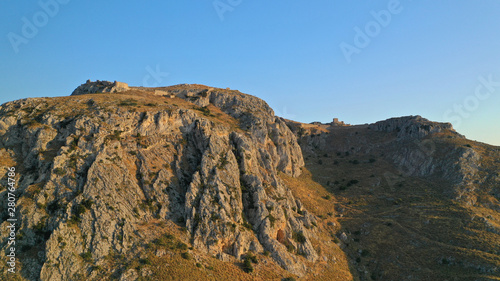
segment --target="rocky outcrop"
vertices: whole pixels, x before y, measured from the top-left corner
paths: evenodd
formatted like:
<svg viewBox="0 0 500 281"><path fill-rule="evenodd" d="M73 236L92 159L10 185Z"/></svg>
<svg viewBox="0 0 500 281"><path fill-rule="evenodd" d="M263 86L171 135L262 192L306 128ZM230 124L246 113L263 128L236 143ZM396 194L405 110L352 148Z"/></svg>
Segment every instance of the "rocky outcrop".
<svg viewBox="0 0 500 281"><path fill-rule="evenodd" d="M94 82L87 80L86 83L81 85L75 89L71 95L80 95L98 93L112 93L121 92L129 90L129 87L127 83L119 82L115 81L113 82L96 80L98 81Z"/></svg>
<svg viewBox="0 0 500 281"><path fill-rule="evenodd" d="M240 125L234 127L201 110L163 104L154 109L140 112L128 107L106 104L90 97L65 99L28 99L4 104L0 109L0 149L17 162L22 171L19 183L22 225L19 233L23 233L21 247L38 247L39 258L31 262L31 268L39 268L28 274L32 278L44 280L70 280L98 267L105 268L108 257L117 254L137 256L146 243L154 239L139 231L139 223L153 219L171 221L186 227L194 249L225 259L229 256L240 258L249 251L258 252L269 251L275 261L290 272L299 275L306 274L305 260L314 261L319 257L310 242L315 233L311 226L316 220L294 197L279 177L278 172L298 177L304 164L301 151L295 138L282 119L276 117L267 104L260 99L233 91L217 90L207 91L195 94L199 99L185 98L204 106L210 104L219 108ZM97 85L87 83L77 88L72 95L112 90L118 83ZM90 279L98 280L97 275L88 275Z"/></svg>
<svg viewBox="0 0 500 281"><path fill-rule="evenodd" d="M423 138L430 134L443 132L445 131L452 132L458 136L463 137L454 131L453 126L449 123L442 123L432 122L418 115L416 116L408 116L404 117L392 118L382 121L377 122L369 125L369 128L376 131L393 132L397 133L398 138L402 139L406 139Z"/></svg>
<svg viewBox="0 0 500 281"><path fill-rule="evenodd" d="M432 122L419 116L411 116L407 117L394 118L368 125L371 130L397 133L397 142L392 143L392 148L385 156L392 161L405 176L432 177L445 180L452 184L454 188L446 192L451 198L462 201L469 205L473 205L476 200L474 193L477 187L483 184L485 179L480 176L480 155L471 145L453 145L439 138L426 137L433 134L442 133L449 139L465 139L465 137L454 131L451 124Z"/></svg>

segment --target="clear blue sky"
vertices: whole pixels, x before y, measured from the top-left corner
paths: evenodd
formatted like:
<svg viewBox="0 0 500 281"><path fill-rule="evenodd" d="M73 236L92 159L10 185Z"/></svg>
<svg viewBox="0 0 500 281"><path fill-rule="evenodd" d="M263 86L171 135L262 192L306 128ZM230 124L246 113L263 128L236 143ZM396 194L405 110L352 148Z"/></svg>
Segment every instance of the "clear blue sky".
<svg viewBox="0 0 500 281"><path fill-rule="evenodd" d="M452 122L459 132L474 140L500 145L500 0L466 1L408 1L331 1L240 0L164 1L81 1L61 0L23 1L5 0L0 2L1 23L0 30L0 103L27 97L70 95L73 89L88 79L116 80L139 86L171 85L182 83L196 83L235 89L263 98L275 109L277 115L303 122L321 121L329 123L334 116L351 124L369 123L397 116L420 115L431 120Z"/></svg>

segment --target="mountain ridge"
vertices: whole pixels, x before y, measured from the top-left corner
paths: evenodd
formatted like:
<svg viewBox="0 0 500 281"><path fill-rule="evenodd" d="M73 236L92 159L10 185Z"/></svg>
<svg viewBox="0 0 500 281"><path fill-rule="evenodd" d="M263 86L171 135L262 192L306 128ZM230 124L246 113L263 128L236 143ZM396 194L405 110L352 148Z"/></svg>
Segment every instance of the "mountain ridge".
<svg viewBox="0 0 500 281"><path fill-rule="evenodd" d="M366 196L350 190L362 183L370 186L366 192L389 198L402 182L412 182L423 195L427 178L443 183L443 192L433 191L439 202L455 202L463 208L474 208L475 214L489 202L488 210L496 210L500 193L497 185L500 177L494 173L499 159L494 147L468 141L447 123L432 122L419 116L393 118L367 125L335 126L324 124L304 124L277 117L264 100L237 91L193 84L151 88L132 87L120 82L86 81L70 97L25 99L3 104L0 109L0 153L3 166L16 165L22 175L19 179L20 231L22 278L49 280L108 279L134 280L161 276L161 260L195 258L195 274L222 274L223 270L212 270L213 256L224 264L240 264L250 278L266 279L265 273L285 277L289 274L313 280L367 280L391 276L408 277L395 270L379 270L388 266L382 257L376 268L366 264L361 271L355 253L348 246L356 243L343 224L351 228L360 226L346 222L348 202ZM371 170L374 176L340 181L349 170L362 175L361 166ZM484 260L484 273L498 272L493 265L499 253ZM496 212L492 215L487 233L495 233L498 221ZM37 248L39 258L32 259L24 249ZM366 198L378 208L389 208L378 199ZM253 274L248 260L260 260ZM477 242L472 248L481 250L486 242ZM269 271L275 264L287 271ZM493 154L487 162L482 161L490 150ZM376 249L377 245L367 243L366 247ZM112 257L118 257L122 264L114 262ZM173 240L179 247L169 248ZM430 264L428 270L439 272ZM384 168L373 167L383 162ZM5 209L1 217L5 225ZM158 264L145 262L154 259ZM133 260L143 260L135 265Z"/></svg>

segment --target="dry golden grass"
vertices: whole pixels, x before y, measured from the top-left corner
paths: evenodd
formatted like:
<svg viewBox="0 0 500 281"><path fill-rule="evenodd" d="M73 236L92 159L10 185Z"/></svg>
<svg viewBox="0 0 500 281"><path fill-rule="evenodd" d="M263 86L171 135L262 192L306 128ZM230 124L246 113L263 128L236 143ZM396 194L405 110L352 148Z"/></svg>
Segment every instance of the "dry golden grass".
<svg viewBox="0 0 500 281"><path fill-rule="evenodd" d="M1 148L3 149L0 149L0 167L2 167L2 171L7 171L7 169L16 165L16 162L5 148Z"/></svg>

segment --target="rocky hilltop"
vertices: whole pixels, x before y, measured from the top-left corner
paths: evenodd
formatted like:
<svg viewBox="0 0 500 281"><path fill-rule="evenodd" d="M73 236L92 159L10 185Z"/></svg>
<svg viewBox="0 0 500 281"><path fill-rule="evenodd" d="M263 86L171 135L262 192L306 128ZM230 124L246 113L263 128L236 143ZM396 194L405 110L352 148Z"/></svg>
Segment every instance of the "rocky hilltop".
<svg viewBox="0 0 500 281"><path fill-rule="evenodd" d="M3 167L15 167L17 188L16 231L17 275L8 275L6 261L0 265L1 280L162 280L173 278L184 280L277 280L288 277L310 280L497 280L500 266L500 173L500 152L498 148L470 141L454 131L450 124L432 122L419 116L395 118L368 125L347 125L342 122L303 124L275 116L273 110L261 99L238 91L191 84L154 88L132 87L120 82L88 81L67 97L22 99L0 106L0 160ZM8 174L2 176L0 194L7 198ZM1 211L1 228L7 229L9 213L5 207ZM9 233L1 232L0 245L7 252Z"/></svg>
<svg viewBox="0 0 500 281"><path fill-rule="evenodd" d="M305 261L314 262L319 258L309 239L316 234L310 227L317 221L291 193L277 174L281 173L294 177L299 175L304 164L301 151L296 139L283 120L275 116L271 108L261 99L234 91L187 85L162 89L161 92L174 92L183 98L151 96L149 90L129 89L121 83L86 82L75 90L71 97L26 99L4 104L0 109L1 154L3 158L16 164L19 170L19 204L18 217L23 222L18 232L23 238L18 242L23 249L35 248L38 256L22 258L23 275L28 279L57 280L71 280L88 275L89 279L100 280L101 276L94 267L109 268L107 257L117 254L129 256L140 255L145 243L152 239L140 229L141 223L153 220L173 222L184 228L194 249L226 261L239 260L249 253L268 253L275 262L291 273L302 276L307 272ZM113 273L126 279L137 274L134 270L121 272L115 268ZM114 93L113 100L101 93Z"/></svg>
<svg viewBox="0 0 500 281"><path fill-rule="evenodd" d="M115 82L103 81L98 80L95 82L90 81L92 80L87 80L86 83L81 85L75 89L71 95L79 95L97 93L114 93L121 92L129 90L129 87L127 83L120 82L114 81Z"/></svg>
<svg viewBox="0 0 500 281"><path fill-rule="evenodd" d="M442 133L447 132L454 133L457 137L464 138L464 137L455 131L450 123L439 123L430 121L417 115L418 116L408 116L396 118L392 118L372 124L370 124L368 128L376 131L388 132L386 133L397 132L398 139L420 139L432 134Z"/></svg>

